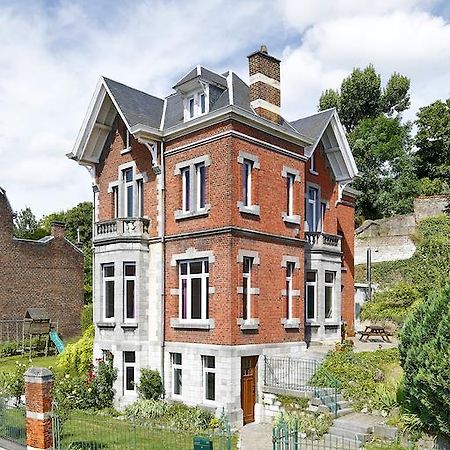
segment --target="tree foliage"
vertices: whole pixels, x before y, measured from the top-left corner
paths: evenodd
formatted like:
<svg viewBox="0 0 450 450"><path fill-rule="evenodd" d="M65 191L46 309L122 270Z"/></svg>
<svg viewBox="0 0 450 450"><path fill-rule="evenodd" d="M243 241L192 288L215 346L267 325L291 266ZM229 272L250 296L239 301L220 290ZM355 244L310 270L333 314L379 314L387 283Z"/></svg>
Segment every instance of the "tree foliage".
<svg viewBox="0 0 450 450"><path fill-rule="evenodd" d="M341 120L348 132L352 131L364 118L374 118L383 113L389 115L398 114L409 108L410 102L409 95L410 81L407 77L395 72L390 77L384 89L381 86L381 77L375 70L372 64L363 69L359 68L355 68L349 76L343 80L339 90L328 89L323 92L319 102L319 111L333 107L337 109Z"/></svg>
<svg viewBox="0 0 450 450"><path fill-rule="evenodd" d="M410 410L419 416L423 424L432 430L450 437L450 382L450 288L448 285L442 292L431 294L426 301L419 306L406 322L401 332L400 351L400 356L405 375L404 393L407 404Z"/></svg>
<svg viewBox="0 0 450 450"><path fill-rule="evenodd" d="M420 109L417 115L416 126L417 124L417 132L414 142L418 149L417 154L417 172L420 177L428 177L431 179L440 179L447 183L450 179L450 98L445 101L438 100L427 106Z"/></svg>
<svg viewBox="0 0 450 450"><path fill-rule="evenodd" d="M352 132L348 134L348 140L353 152L361 176L353 181L353 186L360 191L361 195L357 198L357 213L365 218L375 219L381 217L407 213L412 209L418 186L414 170L413 156L411 152L410 124L402 124L398 117L394 118L380 115L373 118L362 119Z"/></svg>
<svg viewBox="0 0 450 450"><path fill-rule="evenodd" d="M18 212L14 219L14 235L19 238L26 239L40 239L46 235L46 231L40 227L38 222L35 216L30 207L25 207L25 208Z"/></svg>

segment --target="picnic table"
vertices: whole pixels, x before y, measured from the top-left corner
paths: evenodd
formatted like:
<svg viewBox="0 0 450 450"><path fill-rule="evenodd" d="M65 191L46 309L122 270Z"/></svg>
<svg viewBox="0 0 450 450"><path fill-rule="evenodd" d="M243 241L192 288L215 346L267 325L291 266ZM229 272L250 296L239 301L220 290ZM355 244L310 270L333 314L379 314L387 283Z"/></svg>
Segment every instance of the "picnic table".
<svg viewBox="0 0 450 450"><path fill-rule="evenodd" d="M367 325L365 331L360 332L361 335L359 339L361 341L367 342L369 338L374 336L377 337L381 337L383 341L391 343L390 342L389 333L387 332L383 326L373 325L369 325L368 327Z"/></svg>

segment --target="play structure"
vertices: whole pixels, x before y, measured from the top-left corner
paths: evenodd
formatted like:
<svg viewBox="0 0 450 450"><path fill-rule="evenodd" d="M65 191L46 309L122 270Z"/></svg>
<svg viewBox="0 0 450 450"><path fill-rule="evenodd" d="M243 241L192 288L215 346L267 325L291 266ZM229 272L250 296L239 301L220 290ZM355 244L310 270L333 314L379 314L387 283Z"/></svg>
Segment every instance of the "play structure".
<svg viewBox="0 0 450 450"><path fill-rule="evenodd" d="M18 343L21 347L21 353L29 353L30 359L33 352L42 353L47 357L51 341L59 354L64 350L64 344L58 333L58 324L51 322L50 316L44 308L30 308L26 311L24 319L20 320L0 320L0 345L4 345L14 343Z"/></svg>

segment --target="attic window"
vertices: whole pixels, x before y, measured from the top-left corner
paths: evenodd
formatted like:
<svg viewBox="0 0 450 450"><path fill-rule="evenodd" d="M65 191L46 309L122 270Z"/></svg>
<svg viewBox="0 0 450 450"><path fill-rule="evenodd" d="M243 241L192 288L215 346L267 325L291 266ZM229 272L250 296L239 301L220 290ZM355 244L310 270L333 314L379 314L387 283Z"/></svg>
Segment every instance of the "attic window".
<svg viewBox="0 0 450 450"><path fill-rule="evenodd" d="M207 95L203 90L194 93L186 98L185 103L185 121L193 119L208 112L208 106Z"/></svg>

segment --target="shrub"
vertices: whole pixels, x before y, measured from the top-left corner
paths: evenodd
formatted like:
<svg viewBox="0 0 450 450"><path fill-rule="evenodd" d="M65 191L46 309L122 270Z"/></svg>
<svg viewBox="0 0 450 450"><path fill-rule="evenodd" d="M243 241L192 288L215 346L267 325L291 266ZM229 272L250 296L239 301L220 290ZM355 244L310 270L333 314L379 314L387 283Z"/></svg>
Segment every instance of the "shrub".
<svg viewBox="0 0 450 450"><path fill-rule="evenodd" d="M27 365L17 361L13 371L9 372L0 372L0 397L4 397L8 398L10 397L14 398L16 406L20 404L22 395L24 394L24 374L27 369Z"/></svg>
<svg viewBox="0 0 450 450"><path fill-rule="evenodd" d="M364 304L362 308L361 315L361 320L367 320L384 321L389 320L401 325L406 318L422 300L422 298L418 290L413 286L404 282L402 282L389 289L375 293L372 300Z"/></svg>
<svg viewBox="0 0 450 450"><path fill-rule="evenodd" d="M137 390L140 398L151 400L157 400L162 398L164 394L164 390L162 380L160 375L157 370L141 369L140 376L140 381Z"/></svg>
<svg viewBox="0 0 450 450"><path fill-rule="evenodd" d="M176 402L170 403L164 400L150 400L140 399L125 409L125 416L130 419L135 419L159 425L167 426L173 429L185 430L186 431L206 430L215 424L214 417L211 413L198 407L191 407L181 403Z"/></svg>
<svg viewBox="0 0 450 450"><path fill-rule="evenodd" d="M330 382L325 372L331 374L340 384L340 390L346 398L352 400L354 409L359 410L365 407L369 409L375 409L374 404L376 400L376 386L384 382L384 371L387 366L398 361L398 351L395 349L377 350L373 352L360 352L356 353L349 349L342 351L331 351L316 372L312 379L313 384L317 386L329 386Z"/></svg>
<svg viewBox="0 0 450 450"><path fill-rule="evenodd" d="M87 328L82 337L76 342L67 346L64 352L59 355L58 360L58 367L62 368L65 373L82 375L86 375L91 367L92 363L93 355L94 327L92 324L91 326Z"/></svg>
<svg viewBox="0 0 450 450"><path fill-rule="evenodd" d="M318 438L326 434L333 422L333 416L329 413L321 413L317 414L312 412L302 410L304 411L297 411L288 413L278 414L275 418L275 424L280 425L287 424L290 429L296 428L301 433L310 438Z"/></svg>
<svg viewBox="0 0 450 450"><path fill-rule="evenodd" d="M418 416L424 425L430 429L450 437L450 385L450 285L440 292L430 295L427 300L420 305L406 322L401 332L400 339L400 358L405 373L404 394L407 407Z"/></svg>
<svg viewBox="0 0 450 450"><path fill-rule="evenodd" d="M89 304L84 306L82 310L81 319L81 329L83 333L93 324L93 304L91 303Z"/></svg>

